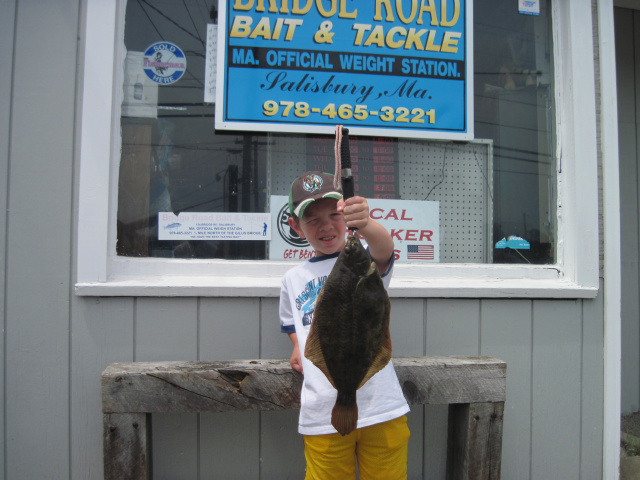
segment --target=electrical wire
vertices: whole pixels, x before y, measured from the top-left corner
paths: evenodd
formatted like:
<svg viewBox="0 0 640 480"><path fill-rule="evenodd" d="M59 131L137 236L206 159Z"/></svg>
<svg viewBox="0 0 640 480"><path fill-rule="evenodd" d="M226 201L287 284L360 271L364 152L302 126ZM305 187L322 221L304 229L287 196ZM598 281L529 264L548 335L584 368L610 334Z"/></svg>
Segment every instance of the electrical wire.
<svg viewBox="0 0 640 480"><path fill-rule="evenodd" d="M143 12L157 33L160 39L164 41L164 38L151 18L146 10L143 6L141 2L141 0L137 0L137 2Z"/></svg>
<svg viewBox="0 0 640 480"><path fill-rule="evenodd" d="M206 46L204 41L200 38L196 36L187 29L183 27L175 21L161 11L161 10L147 2L146 0L138 0L138 2L142 2L151 8L168 21L187 34L196 40L198 40L204 48Z"/></svg>
<svg viewBox="0 0 640 480"><path fill-rule="evenodd" d="M444 182L445 176L445 169L446 159L447 149L448 145L445 145L444 153L443 158L441 178L439 182L434 185L429 191L425 198L424 197L425 202L429 197L435 188L439 186Z"/></svg>
<svg viewBox="0 0 640 480"><path fill-rule="evenodd" d="M202 39L196 25L194 20L188 7L186 4L185 0L182 0L185 10L186 10L189 17L193 26L194 30L199 38L203 45L205 45L205 43Z"/></svg>
<svg viewBox="0 0 640 480"><path fill-rule="evenodd" d="M475 161L486 182L487 188L488 193L493 203L493 197L488 178L481 166L479 161L477 157L475 147L473 149L473 153Z"/></svg>

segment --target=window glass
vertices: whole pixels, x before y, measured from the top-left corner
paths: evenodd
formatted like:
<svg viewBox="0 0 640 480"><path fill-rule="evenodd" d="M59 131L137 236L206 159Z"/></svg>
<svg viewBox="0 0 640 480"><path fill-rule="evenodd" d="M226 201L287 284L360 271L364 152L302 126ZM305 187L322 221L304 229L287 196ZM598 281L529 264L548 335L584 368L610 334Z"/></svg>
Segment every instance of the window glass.
<svg viewBox="0 0 640 480"><path fill-rule="evenodd" d="M280 212L280 205L271 204L280 196L287 196L291 181L304 170L334 171L333 137L322 135L214 131L214 105L206 96L207 25L217 23L217 2L206 0L129 0L126 5L124 78L121 117L121 149L118 186L117 255L131 257L252 259L274 258L274 240L217 240L173 238L168 233L178 222L168 223L163 216L202 213L201 229L213 228L225 214ZM435 232L436 259L415 256L413 261L438 261L444 263L555 263L555 189L552 51L547 2L541 1L540 15L519 15L516 3L499 0L474 1L475 139L472 143L350 136L357 193L373 200L409 200L425 210L437 205L434 224L392 230L397 246L428 237L428 232ZM411 213L382 206L371 213L379 219L401 217ZM275 217L271 238L287 229L286 211ZM154 82L143 71L153 68L162 79ZM157 63L148 53L154 45L160 45ZM181 52L167 52L167 45L178 46Z"/></svg>

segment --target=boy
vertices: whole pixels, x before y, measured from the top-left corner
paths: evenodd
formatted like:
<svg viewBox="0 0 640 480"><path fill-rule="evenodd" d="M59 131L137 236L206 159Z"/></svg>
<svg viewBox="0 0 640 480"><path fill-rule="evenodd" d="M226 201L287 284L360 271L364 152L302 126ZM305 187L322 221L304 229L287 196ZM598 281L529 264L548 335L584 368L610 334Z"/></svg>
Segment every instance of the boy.
<svg viewBox="0 0 640 480"><path fill-rule="evenodd" d="M391 362L357 391L357 400L359 412L357 429L344 437L338 434L331 424L331 413L337 393L321 371L304 356L304 348L311 325L317 296L346 242L346 230L356 228L368 245L368 249L382 276L386 289L389 284L393 262L393 240L384 227L369 218L369 209L366 199L357 196L344 200L340 191L333 187L333 175L317 172L306 172L293 182L289 197L290 225L301 238L306 238L315 251L316 256L288 271L283 278L280 300L281 330L289 335L293 343L293 351L290 362L295 370L304 373L299 424L299 433L303 434L307 466L305 480L355 480L356 456L361 480L406 480L407 456L409 433L405 415L409 410Z"/></svg>

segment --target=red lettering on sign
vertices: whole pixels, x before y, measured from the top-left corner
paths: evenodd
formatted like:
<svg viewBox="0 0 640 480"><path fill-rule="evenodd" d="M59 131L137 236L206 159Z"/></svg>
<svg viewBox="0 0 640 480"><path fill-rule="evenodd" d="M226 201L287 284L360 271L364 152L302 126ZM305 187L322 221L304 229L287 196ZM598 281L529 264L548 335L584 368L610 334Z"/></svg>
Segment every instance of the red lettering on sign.
<svg viewBox="0 0 640 480"><path fill-rule="evenodd" d="M395 229L391 229L390 233L391 237L400 241L406 240L407 241L420 241L425 240L430 241L433 234L433 232L429 230L413 230Z"/></svg>
<svg viewBox="0 0 640 480"><path fill-rule="evenodd" d="M380 208L375 208L370 210L370 218L377 220L379 220L383 218L381 214L379 216L377 212L380 212L385 213L383 212L385 211Z"/></svg>
<svg viewBox="0 0 640 480"><path fill-rule="evenodd" d="M400 236L404 231L404 229L399 230L393 229L392 228L390 234L392 238L396 238L400 241L403 240Z"/></svg>
<svg viewBox="0 0 640 480"><path fill-rule="evenodd" d="M412 221L413 219L407 216L407 212L405 209L401 210L400 217L395 209L391 209L386 215L384 210L380 208L375 208L370 211L370 216L372 219L379 220L383 219L386 220L399 220Z"/></svg>
<svg viewBox="0 0 640 480"><path fill-rule="evenodd" d="M390 211L385 218L385 220L390 219L398 220L398 217L396 212L395 209L391 209Z"/></svg>
<svg viewBox="0 0 640 480"><path fill-rule="evenodd" d="M422 230L420 233L420 239L418 240L422 241L426 239L428 241L432 241L431 238L433 234L433 232L429 230Z"/></svg>

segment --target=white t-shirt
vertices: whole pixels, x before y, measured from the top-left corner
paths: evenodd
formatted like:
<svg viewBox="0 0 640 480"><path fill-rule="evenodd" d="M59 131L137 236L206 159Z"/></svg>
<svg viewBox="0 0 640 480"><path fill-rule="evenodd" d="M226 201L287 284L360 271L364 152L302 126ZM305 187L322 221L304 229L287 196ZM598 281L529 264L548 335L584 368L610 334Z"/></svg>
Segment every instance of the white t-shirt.
<svg viewBox="0 0 640 480"><path fill-rule="evenodd" d="M280 319L282 333L296 333L301 353L304 376L301 394L301 407L298 433L309 435L337 433L331 423L331 413L337 397L337 392L324 375L313 363L304 356L304 349L311 324L318 294L335 263L339 253L327 256L315 257L289 270L283 278L280 299ZM357 391L358 417L357 427L361 428L394 419L408 412L409 408L403 394L392 363L388 363L384 369L377 373ZM388 289L393 263L383 277L384 286Z"/></svg>

